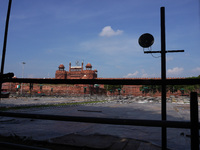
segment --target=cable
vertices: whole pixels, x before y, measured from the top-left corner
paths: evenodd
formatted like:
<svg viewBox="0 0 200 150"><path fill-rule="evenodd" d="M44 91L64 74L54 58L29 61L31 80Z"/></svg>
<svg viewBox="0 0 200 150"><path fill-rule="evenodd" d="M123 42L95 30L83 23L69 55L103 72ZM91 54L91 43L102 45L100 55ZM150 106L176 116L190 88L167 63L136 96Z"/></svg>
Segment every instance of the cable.
<svg viewBox="0 0 200 150"><path fill-rule="evenodd" d="M160 58L162 56L154 56L151 52L152 57L156 58ZM150 51L152 51L152 47L150 45L149 50Z"/></svg>
<svg viewBox="0 0 200 150"><path fill-rule="evenodd" d="M156 58L160 58L162 56L154 56L151 52L152 57ZM151 45L148 49L150 51L152 51ZM143 47L143 52L145 52L144 49Z"/></svg>

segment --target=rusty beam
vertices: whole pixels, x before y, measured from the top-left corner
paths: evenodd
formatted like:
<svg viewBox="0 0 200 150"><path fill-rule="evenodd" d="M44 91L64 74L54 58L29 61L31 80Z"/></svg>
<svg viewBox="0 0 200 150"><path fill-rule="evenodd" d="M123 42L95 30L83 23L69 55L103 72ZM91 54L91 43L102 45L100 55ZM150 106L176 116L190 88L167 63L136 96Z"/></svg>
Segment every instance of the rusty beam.
<svg viewBox="0 0 200 150"><path fill-rule="evenodd" d="M43 79L17 78L13 78L11 79L3 79L3 82L24 83L31 83L56 84L104 84L121 85L162 85L162 80L160 79ZM200 79L166 79L165 81L166 85L191 85L200 84Z"/></svg>

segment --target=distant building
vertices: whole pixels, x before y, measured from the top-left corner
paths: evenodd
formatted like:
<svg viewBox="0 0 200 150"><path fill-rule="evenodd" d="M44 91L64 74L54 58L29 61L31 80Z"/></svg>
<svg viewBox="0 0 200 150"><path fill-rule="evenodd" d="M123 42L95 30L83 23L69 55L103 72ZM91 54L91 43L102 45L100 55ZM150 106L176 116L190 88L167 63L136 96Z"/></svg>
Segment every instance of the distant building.
<svg viewBox="0 0 200 150"><path fill-rule="evenodd" d="M69 71L65 71L65 68L63 64L60 64L57 71L56 71L55 75L55 79L96 79L97 77L97 70L92 70L92 65L89 63L85 66L86 70L84 70L83 63L83 61L80 67L79 65L76 66L72 66L70 61L69 66Z"/></svg>
<svg viewBox="0 0 200 150"><path fill-rule="evenodd" d="M114 91L110 90L109 92L104 85L105 84L72 84L74 85L66 84L65 85L59 84L52 85L46 84L33 84L31 89L30 84L26 84L24 83L22 87L18 86L21 84L19 83L4 83L3 86L2 90L3 89L12 93L13 94L15 93L22 94L22 91L23 91L23 94L27 94L31 93L34 94L39 93L37 92L42 93L46 95L61 95L65 96L70 95L91 95L95 94L104 95L117 95L130 96L128 95L137 96L161 96L160 92L153 93L149 92L145 92L145 90L141 89L142 85L124 85L120 90L119 88ZM84 64L82 61L81 66L77 61L75 66L72 66L70 61L69 66L69 71L65 71L65 67L62 63L58 66L58 70L56 70L54 79L128 79L126 78L97 78L97 70L92 70L92 65L88 62L84 68ZM173 93L169 91L167 92L167 96L174 95L182 95L181 91L179 90ZM155 79L160 80L160 78L128 78L131 79L141 79L146 80ZM170 79L178 79L176 78L167 78ZM23 88L23 90L21 90L21 88Z"/></svg>

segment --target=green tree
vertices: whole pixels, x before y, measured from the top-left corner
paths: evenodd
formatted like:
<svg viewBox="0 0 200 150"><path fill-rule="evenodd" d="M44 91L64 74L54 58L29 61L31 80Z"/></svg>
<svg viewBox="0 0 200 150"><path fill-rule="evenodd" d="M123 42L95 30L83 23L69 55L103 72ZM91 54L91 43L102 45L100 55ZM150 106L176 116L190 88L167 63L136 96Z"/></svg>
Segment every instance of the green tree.
<svg viewBox="0 0 200 150"><path fill-rule="evenodd" d="M176 85L167 85L167 91L171 91L169 92L174 93L178 91L179 87Z"/></svg>
<svg viewBox="0 0 200 150"><path fill-rule="evenodd" d="M200 85L198 84L194 85L183 85L182 88L183 88L185 92L189 93L192 92L196 92L200 89ZM200 75L196 77L189 77L185 79L200 79Z"/></svg>
<svg viewBox="0 0 200 150"><path fill-rule="evenodd" d="M159 85L142 85L142 87L140 87L140 91L141 91L145 94L149 93L153 96L156 92L161 92L161 86Z"/></svg>
<svg viewBox="0 0 200 150"><path fill-rule="evenodd" d="M179 91L178 90L182 92L183 95L185 91L187 93L188 93L196 91L196 92L200 90L200 85L196 84L197 85L167 85L166 88L166 92L170 91L172 93ZM161 92L162 88L162 86L160 85L142 85L144 86L140 87L140 91L142 91L144 93L151 93L153 94L157 92ZM200 79L200 75L196 77L189 77L185 79Z"/></svg>
<svg viewBox="0 0 200 150"><path fill-rule="evenodd" d="M104 88L108 91L116 92L114 91L117 89L122 89L123 85L104 85Z"/></svg>

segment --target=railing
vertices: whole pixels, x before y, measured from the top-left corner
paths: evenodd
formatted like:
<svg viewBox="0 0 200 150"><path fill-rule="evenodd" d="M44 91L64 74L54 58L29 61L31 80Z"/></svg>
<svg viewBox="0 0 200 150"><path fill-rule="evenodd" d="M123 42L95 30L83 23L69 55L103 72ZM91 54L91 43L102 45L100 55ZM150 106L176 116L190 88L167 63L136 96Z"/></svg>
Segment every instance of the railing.
<svg viewBox="0 0 200 150"><path fill-rule="evenodd" d="M0 92L1 90L1 85L3 82L32 83L67 84L101 84L134 85L162 85L162 105L161 109L162 121L150 120L119 119L101 118L82 117L62 116L34 114L22 114L16 113L0 112L0 116L20 117L41 119L54 120L70 121L83 122L95 123L112 124L134 125L141 126L147 126L162 127L162 149L166 149L166 128L191 128L191 149L199 149L199 131L198 110L198 101L197 93L191 93L190 103L190 112L191 118L190 116L191 121L189 122L166 121L166 100L165 91L166 85L181 85L200 84L200 79L178 79L166 80L166 69L165 54L168 52L176 52L174 51L166 51L165 46L165 11L164 7L161 7L161 55L162 59L161 64L162 80L134 80L130 79L114 80L116 79L110 80L106 79L84 80L67 80L45 79L7 79L4 76L4 67L6 48L9 19L12 0L9 0L7 16L6 20L4 40L2 55L1 71L0 78Z"/></svg>
<svg viewBox="0 0 200 150"><path fill-rule="evenodd" d="M38 79L20 78L14 78L10 79L3 79L2 83L6 82L21 83L36 83L59 84L103 84L120 85L162 85L163 83L164 82L160 79L121 79ZM164 84L169 85L191 85L200 84L200 79L166 79ZM1 79L1 75L0 77Z"/></svg>
<svg viewBox="0 0 200 150"><path fill-rule="evenodd" d="M199 149L199 130L200 126L198 116L198 99L197 94L196 92L192 92L190 98L190 121L169 121L149 120L129 119L125 119L103 118L91 117L69 116L51 115L37 114L15 113L1 111L0 116L14 117L25 118L29 118L49 120L66 121L80 122L95 123L103 124L124 125L144 126L151 127L174 128L181 128L190 129L191 131L191 148L192 150L197 149ZM13 78L11 79L3 79L3 82L28 83L38 83L61 84L101 84L124 85L162 85L163 83L162 80L149 80L135 79L137 80L131 79L65 79L67 80L59 79L27 79ZM165 83L163 84L169 85L185 85L200 84L200 79L167 79Z"/></svg>

